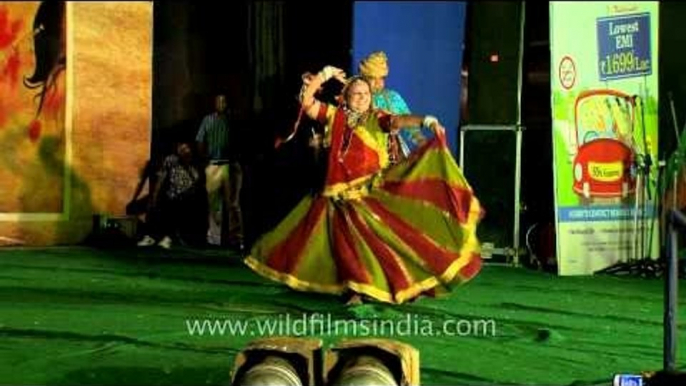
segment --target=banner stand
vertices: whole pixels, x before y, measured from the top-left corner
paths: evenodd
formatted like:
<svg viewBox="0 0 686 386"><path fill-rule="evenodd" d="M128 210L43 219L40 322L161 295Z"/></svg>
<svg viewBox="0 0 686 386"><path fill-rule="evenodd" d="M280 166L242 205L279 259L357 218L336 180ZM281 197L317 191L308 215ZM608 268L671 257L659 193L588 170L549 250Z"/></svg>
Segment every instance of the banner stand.
<svg viewBox="0 0 686 386"><path fill-rule="evenodd" d="M595 273L630 272L651 272L652 261L659 255L658 216L656 212L658 172L658 45L659 3L610 1L587 3L552 1L550 7L551 79L553 131L553 158L558 275L590 275Z"/></svg>

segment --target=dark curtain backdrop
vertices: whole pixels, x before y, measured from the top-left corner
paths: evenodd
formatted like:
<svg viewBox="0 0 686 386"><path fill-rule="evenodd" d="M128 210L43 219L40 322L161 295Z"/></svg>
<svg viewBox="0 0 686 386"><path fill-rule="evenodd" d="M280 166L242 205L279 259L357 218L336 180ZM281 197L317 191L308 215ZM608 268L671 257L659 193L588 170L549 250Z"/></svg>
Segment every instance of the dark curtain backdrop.
<svg viewBox="0 0 686 386"><path fill-rule="evenodd" d="M258 113L271 110L280 103L278 96L278 90L283 88L283 82L285 75L284 50L284 2L274 1L265 2L260 1L251 3L248 7L249 35L249 64L253 70L251 83L253 92L252 99L252 109Z"/></svg>
<svg viewBox="0 0 686 386"><path fill-rule="evenodd" d="M307 132L299 133L294 140L277 150L273 147L275 135L282 135L291 129L298 112L296 97L300 87L300 75L306 71L317 71L327 63L345 68L350 65L352 1L334 2L325 4L275 1L238 1L230 2L203 2L179 1L154 3L154 61L152 154L158 158L171 151L171 143L178 139L193 140L203 116L213 110L213 96L218 92L226 92L230 108L238 118L235 139L244 171L242 199L247 239L248 243L272 227L292 209L299 199L311 189L316 177L312 152L307 145Z"/></svg>

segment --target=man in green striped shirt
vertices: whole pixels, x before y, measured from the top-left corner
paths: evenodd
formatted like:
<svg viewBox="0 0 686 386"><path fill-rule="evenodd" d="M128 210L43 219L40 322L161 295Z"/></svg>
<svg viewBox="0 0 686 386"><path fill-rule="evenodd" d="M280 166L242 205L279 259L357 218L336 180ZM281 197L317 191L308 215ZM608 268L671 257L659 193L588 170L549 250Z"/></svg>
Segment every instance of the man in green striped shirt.
<svg viewBox="0 0 686 386"><path fill-rule="evenodd" d="M234 159L229 150L230 135L229 130L229 118L226 112L227 104L225 95L220 94L215 97L215 111L204 118L196 137L200 155L205 157L208 163L205 170L206 176L206 188L208 193L209 211L209 225L207 239L208 243L215 245L225 244L224 240L228 238L228 243L242 249L243 233L242 218L239 201L242 174L240 166ZM228 227L221 227L224 219L228 220Z"/></svg>

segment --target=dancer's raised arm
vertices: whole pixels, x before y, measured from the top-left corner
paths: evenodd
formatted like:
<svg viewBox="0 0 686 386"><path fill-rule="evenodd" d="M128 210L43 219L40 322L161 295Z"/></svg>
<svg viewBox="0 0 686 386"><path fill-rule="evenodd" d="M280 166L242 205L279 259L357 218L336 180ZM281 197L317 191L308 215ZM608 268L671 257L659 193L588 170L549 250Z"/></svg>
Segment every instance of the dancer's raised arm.
<svg viewBox="0 0 686 386"><path fill-rule="evenodd" d="M303 84L299 97L301 105L305 113L312 119L316 119L322 102L316 99L314 95L319 88L326 82L332 78L336 79L345 84L345 72L338 68L331 66L326 66L315 75L307 73L303 75Z"/></svg>
<svg viewBox="0 0 686 386"><path fill-rule="evenodd" d="M436 117L429 115L424 116L412 115L395 115L391 116L390 127L391 132L407 127L414 127L418 128L422 126L431 129L438 134L442 134L445 132L445 128L440 123Z"/></svg>

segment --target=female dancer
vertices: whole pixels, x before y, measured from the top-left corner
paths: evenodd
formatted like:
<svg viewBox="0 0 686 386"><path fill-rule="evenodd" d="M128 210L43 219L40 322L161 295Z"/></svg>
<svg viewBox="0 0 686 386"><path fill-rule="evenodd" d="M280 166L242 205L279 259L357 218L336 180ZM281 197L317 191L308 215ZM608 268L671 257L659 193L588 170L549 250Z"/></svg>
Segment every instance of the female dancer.
<svg viewBox="0 0 686 386"><path fill-rule="evenodd" d="M447 289L452 285L466 282L478 273L481 267L480 248L476 235L477 224L482 215L481 206L447 148L444 129L433 116L394 115L372 108L370 84L362 76L346 80L343 70L328 66L316 75L305 78L300 97L302 108L307 115L325 124L324 144L329 153L325 185L320 193L305 197L279 225L256 242L245 262L259 274L284 283L297 290L352 295L350 303L358 303L362 295L384 302L402 303L424 294L433 295L437 289ZM437 135L416 150L409 158L390 167L387 150L388 133L403 127L430 127ZM345 83L343 104L338 107L316 100L313 94L331 77Z"/></svg>

